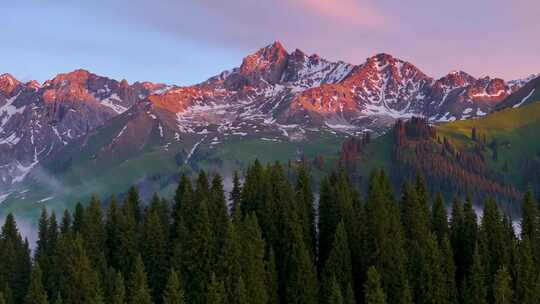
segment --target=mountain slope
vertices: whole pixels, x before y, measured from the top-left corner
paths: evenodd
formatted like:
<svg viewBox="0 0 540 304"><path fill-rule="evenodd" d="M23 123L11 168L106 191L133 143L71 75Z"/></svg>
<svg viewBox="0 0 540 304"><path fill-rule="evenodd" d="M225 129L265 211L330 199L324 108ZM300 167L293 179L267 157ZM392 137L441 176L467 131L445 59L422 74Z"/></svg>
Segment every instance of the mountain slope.
<svg viewBox="0 0 540 304"><path fill-rule="evenodd" d="M152 92L164 86L147 83L137 83L130 85L125 81L120 82L96 75L83 70L77 70L66 74L61 74L42 85L36 82L22 83L7 74L0 76L0 148L2 152L0 158L0 191L15 183L22 181L29 171L45 158L56 153L64 146L107 122L113 117L125 111L139 100L146 97Z"/></svg>

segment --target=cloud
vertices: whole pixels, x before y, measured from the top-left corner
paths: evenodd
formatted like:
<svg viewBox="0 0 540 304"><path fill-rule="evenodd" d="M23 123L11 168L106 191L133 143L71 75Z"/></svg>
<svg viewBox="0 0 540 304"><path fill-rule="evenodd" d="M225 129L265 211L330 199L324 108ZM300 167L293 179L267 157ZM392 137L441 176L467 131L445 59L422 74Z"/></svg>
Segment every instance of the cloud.
<svg viewBox="0 0 540 304"><path fill-rule="evenodd" d="M330 21L347 25L358 26L364 27L368 29L378 29L382 27L386 18L372 5L365 1L345 0L339 0L335 1L329 0L289 0L288 2L299 7L302 10L311 11L316 15Z"/></svg>

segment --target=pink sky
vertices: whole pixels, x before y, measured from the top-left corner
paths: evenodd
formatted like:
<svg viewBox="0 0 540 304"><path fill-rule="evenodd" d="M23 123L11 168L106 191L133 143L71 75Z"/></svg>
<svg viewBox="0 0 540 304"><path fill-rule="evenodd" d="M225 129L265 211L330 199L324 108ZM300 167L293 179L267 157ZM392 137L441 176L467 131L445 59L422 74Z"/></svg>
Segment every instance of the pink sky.
<svg viewBox="0 0 540 304"><path fill-rule="evenodd" d="M0 23L0 35L6 39L6 48L0 49L0 54L13 60L0 63L0 72L21 69L28 77L43 78L62 69L85 67L111 76L179 83L194 83L238 65L243 56L278 39L290 50L297 48L333 60L343 60L357 65L376 53L385 52L411 62L433 77L440 77L453 70L463 70L477 77L487 75L508 79L521 78L540 71L540 0L460 0L446 1L424 0L157 0L103 0L68 2L60 0L50 0L46 7L38 0L28 0L8 7L0 7L9 14ZM42 48L34 51L21 37L29 37ZM23 18L30 18L40 24L30 26ZM43 69L34 77L36 66Z"/></svg>

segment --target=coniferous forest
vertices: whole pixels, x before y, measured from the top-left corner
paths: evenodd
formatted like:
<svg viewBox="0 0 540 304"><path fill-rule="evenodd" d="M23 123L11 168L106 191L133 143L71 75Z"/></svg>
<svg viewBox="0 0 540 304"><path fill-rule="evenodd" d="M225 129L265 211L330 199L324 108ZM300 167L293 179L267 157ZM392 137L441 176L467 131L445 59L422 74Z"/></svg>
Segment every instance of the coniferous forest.
<svg viewBox="0 0 540 304"><path fill-rule="evenodd" d="M132 188L121 202L112 197L104 203L95 195L86 206L79 203L73 211L57 214L43 210L39 223L39 237L34 251L19 232L13 215L7 215L0 236L0 303L44 304L48 303L211 304L226 303L275 304L279 303L302 304L381 304L386 303L481 304L540 303L540 228L538 202L529 191L522 200L523 217L519 236L514 230L511 219L499 210L495 201L490 199L476 203L484 206L483 217L478 219L471 200L457 198L447 204L437 193L428 193L428 186L422 177L404 184L398 196L384 171L373 171L367 193L360 193L344 171L338 171L322 179L316 200L309 173L301 167L291 175L278 164L263 165L255 161L241 178L235 173L232 192L224 192L222 177L201 172L194 181L184 175L179 181L174 200L168 201L156 196L148 203L142 203L136 189Z"/></svg>

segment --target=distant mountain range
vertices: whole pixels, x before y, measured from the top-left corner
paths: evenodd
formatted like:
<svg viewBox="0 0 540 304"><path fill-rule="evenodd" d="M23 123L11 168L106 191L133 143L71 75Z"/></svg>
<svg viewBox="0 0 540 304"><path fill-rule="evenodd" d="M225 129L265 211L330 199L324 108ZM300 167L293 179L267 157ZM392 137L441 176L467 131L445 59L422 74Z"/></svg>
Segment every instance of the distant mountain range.
<svg viewBox="0 0 540 304"><path fill-rule="evenodd" d="M172 173L182 166L198 167L204 163L222 167L227 163L239 162L236 149L242 149L247 158L256 156L263 142L263 153L285 144L298 155L310 151L316 154L336 150L344 137L370 132L377 136L388 130L397 119L421 116L434 123L476 118L504 108L521 106L540 94L536 89L540 80L537 76L511 81L487 77L477 79L462 71L452 72L439 79L431 78L412 64L385 54L374 55L359 65L325 60L317 55L308 55L298 49L289 54L280 42L276 42L244 58L240 67L227 71L196 85L184 87L146 82L129 83L95 75L83 69L60 75L42 84L34 81L23 83L8 74L0 75L0 202L16 192L24 199L28 185L43 182L43 172L67 183L97 186L100 175L113 170L129 176L116 188L151 178L151 169L162 169L173 161ZM166 177L152 177L160 180L161 188L166 187ZM217 155L234 150L235 156ZM147 168L143 160L152 159ZM257 145L243 146L256 141ZM306 148L317 144L321 147Z"/></svg>

